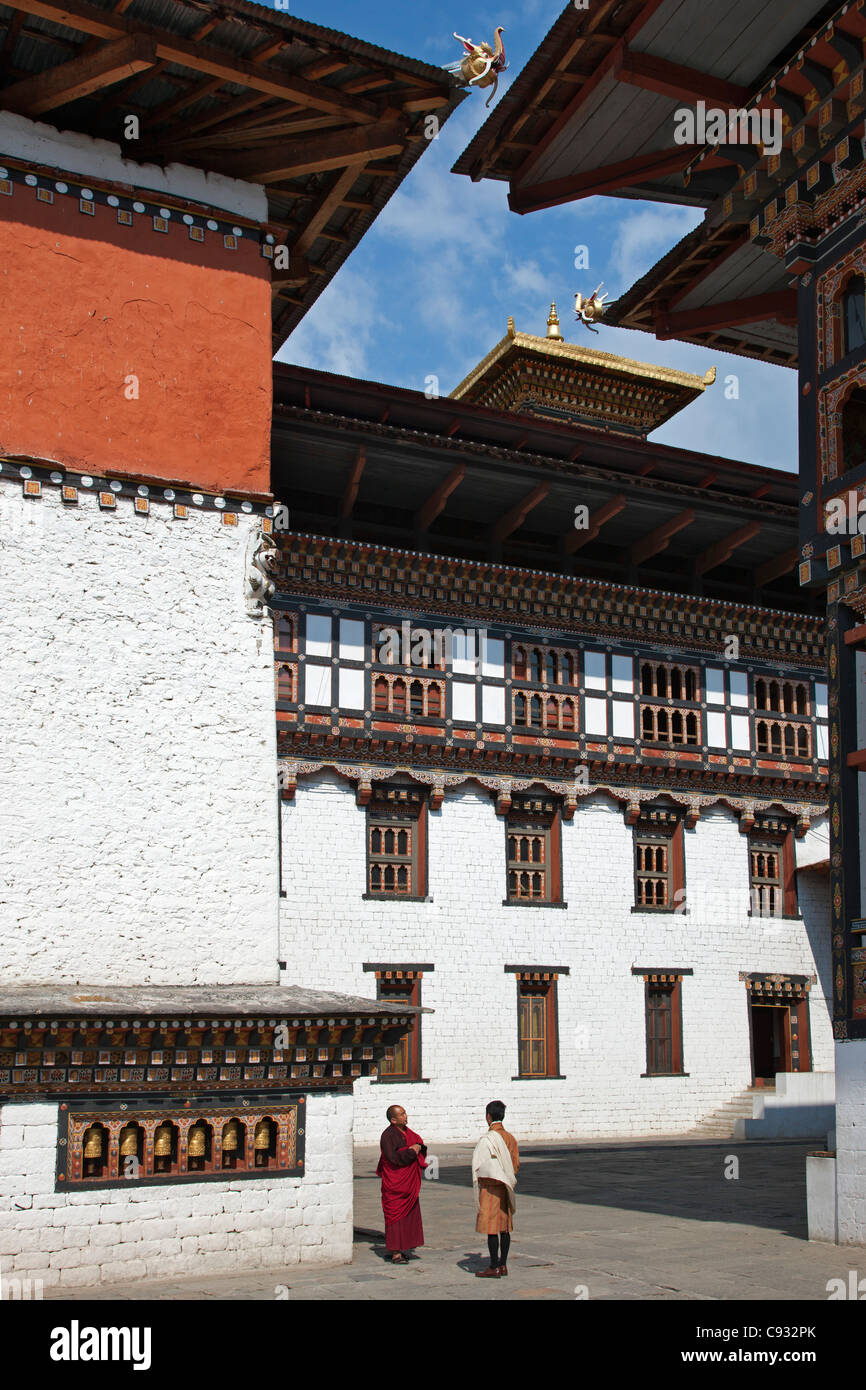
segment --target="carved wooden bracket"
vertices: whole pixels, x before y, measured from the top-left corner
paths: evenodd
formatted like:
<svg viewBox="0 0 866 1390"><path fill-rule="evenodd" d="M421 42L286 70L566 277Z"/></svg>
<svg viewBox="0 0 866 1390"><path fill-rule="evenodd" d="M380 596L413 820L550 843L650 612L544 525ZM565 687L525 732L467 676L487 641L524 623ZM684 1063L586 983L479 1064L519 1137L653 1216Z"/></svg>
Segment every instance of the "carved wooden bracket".
<svg viewBox="0 0 866 1390"><path fill-rule="evenodd" d="M632 801L628 803L625 815L625 824L631 826L637 823L640 817L641 811L640 803Z"/></svg>
<svg viewBox="0 0 866 1390"><path fill-rule="evenodd" d="M748 808L742 812L739 818L739 830L741 834L749 834L755 825L755 815L754 808Z"/></svg>

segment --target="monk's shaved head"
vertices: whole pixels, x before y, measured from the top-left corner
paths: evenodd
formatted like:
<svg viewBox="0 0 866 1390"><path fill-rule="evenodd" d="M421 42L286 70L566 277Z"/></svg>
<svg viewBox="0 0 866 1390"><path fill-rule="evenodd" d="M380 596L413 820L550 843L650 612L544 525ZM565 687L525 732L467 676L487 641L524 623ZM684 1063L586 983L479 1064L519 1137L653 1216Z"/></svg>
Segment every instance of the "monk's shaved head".
<svg viewBox="0 0 866 1390"><path fill-rule="evenodd" d="M397 1114L401 1113L402 1109L399 1105L392 1105L387 1108L386 1117L389 1122L393 1122L394 1118Z"/></svg>

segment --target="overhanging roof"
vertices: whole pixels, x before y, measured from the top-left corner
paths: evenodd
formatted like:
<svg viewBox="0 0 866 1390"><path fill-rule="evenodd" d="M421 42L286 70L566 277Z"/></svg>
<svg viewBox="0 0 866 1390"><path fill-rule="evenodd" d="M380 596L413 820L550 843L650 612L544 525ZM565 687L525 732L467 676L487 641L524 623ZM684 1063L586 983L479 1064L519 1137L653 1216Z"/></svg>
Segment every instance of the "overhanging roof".
<svg viewBox="0 0 866 1390"><path fill-rule="evenodd" d="M442 124L465 95L445 70L396 54L273 8L240 0L204 5L194 0L8 0L0 6L0 108L119 144L128 158L132 147L123 137L124 121L130 113L140 117L141 136L133 155L144 162L187 164L266 186L270 221L279 228L289 249L289 271L274 271L274 347L281 344L314 302L425 149L424 120L432 112Z"/></svg>
<svg viewBox="0 0 866 1390"><path fill-rule="evenodd" d="M725 183L725 159L708 160L686 188L681 175L695 148L676 143L674 112L703 99L709 106L741 107L752 90L796 52L803 28L821 8L817 0L791 0L783 6L766 5L766 0L738 0L737 5L707 5L704 0L606 0L582 10L570 3L453 168L454 172L509 181L511 209L526 212L602 193L708 206Z"/></svg>
<svg viewBox="0 0 866 1390"><path fill-rule="evenodd" d="M798 484L796 474L656 444L636 437L494 409L448 398L429 399L422 393L277 363L274 368L271 488L289 508L291 530L533 569L806 612L817 608L796 584ZM587 507L587 526L575 527L575 506Z"/></svg>

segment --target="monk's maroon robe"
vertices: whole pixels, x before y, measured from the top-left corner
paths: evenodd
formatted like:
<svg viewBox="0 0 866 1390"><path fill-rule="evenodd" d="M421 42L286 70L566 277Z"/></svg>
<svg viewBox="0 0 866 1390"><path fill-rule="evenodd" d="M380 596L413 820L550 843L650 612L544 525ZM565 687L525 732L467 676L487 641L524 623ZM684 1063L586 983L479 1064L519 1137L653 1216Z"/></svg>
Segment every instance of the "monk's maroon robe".
<svg viewBox="0 0 866 1390"><path fill-rule="evenodd" d="M424 1156L426 1149L420 1136L408 1128L403 1129L391 1124L383 1133L380 1140L381 1155L376 1172L382 1183L382 1203L385 1222L386 1248L390 1251L406 1251L422 1245L424 1241L419 1197L421 1181L421 1170L427 1166ZM411 1146L417 1143L423 1145L420 1154L413 1153Z"/></svg>

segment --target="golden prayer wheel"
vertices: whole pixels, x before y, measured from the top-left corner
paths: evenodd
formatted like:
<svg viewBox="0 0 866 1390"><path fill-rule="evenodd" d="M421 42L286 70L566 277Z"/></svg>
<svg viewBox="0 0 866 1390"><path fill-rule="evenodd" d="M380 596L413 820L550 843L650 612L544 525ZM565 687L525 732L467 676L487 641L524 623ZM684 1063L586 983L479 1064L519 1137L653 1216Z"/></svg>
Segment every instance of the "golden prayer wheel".
<svg viewBox="0 0 866 1390"><path fill-rule="evenodd" d="M170 1157L172 1150L172 1126L166 1121L156 1129L154 1137L154 1156L160 1158Z"/></svg>
<svg viewBox="0 0 866 1390"><path fill-rule="evenodd" d="M138 1126L133 1123L129 1123L120 1131L119 1140L119 1153L121 1158L131 1156L137 1156L139 1136Z"/></svg>
<svg viewBox="0 0 866 1390"><path fill-rule="evenodd" d="M206 1153L206 1128L203 1122L199 1121L190 1128L188 1136L188 1156L192 1159L204 1158Z"/></svg>
<svg viewBox="0 0 866 1390"><path fill-rule="evenodd" d="M254 1138L254 1148L257 1150L266 1150L270 1147L271 1131L271 1125L269 1119L262 1119L255 1125Z"/></svg>
<svg viewBox="0 0 866 1390"><path fill-rule="evenodd" d="M103 1139L102 1130L99 1125L95 1124L87 1129L83 1137L83 1157L89 1160L101 1158L103 1153Z"/></svg>
<svg viewBox="0 0 866 1390"><path fill-rule="evenodd" d="M223 1130L222 1141L222 1148L223 1152L233 1152L238 1149L241 1136L241 1126L237 1120L232 1119L225 1126Z"/></svg>

